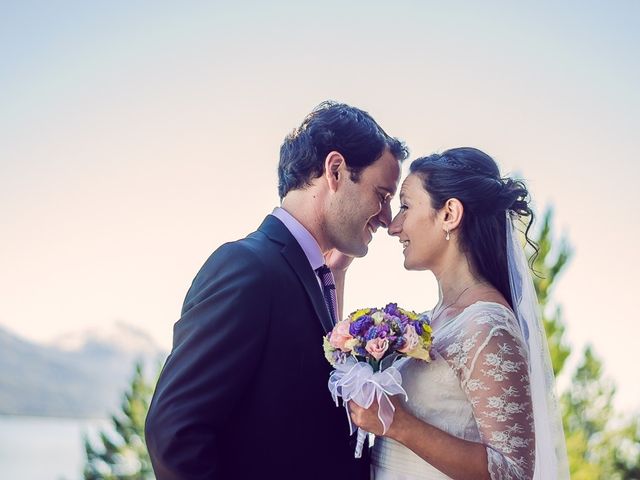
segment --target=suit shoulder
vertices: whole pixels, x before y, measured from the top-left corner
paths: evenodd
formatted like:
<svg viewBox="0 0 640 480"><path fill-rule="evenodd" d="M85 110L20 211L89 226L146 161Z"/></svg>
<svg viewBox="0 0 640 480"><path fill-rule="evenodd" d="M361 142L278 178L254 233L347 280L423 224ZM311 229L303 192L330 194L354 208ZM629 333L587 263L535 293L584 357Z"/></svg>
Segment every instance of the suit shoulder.
<svg viewBox="0 0 640 480"><path fill-rule="evenodd" d="M217 292L227 292L237 288L255 295L259 292L265 296L271 289L270 270L266 265L264 258L269 255L258 248L252 242L248 242L244 239L223 244L211 254L195 276L185 298L183 309L183 313L203 299Z"/></svg>
<svg viewBox="0 0 640 480"><path fill-rule="evenodd" d="M269 259L269 254L275 253L274 247L265 235L259 232L255 232L242 239L226 243L217 248L206 261L203 268L210 264L228 264L230 259L233 265L240 267L248 263L256 269L265 264L265 261Z"/></svg>
<svg viewBox="0 0 640 480"><path fill-rule="evenodd" d="M269 263L273 261L276 251L265 236L258 231L245 238L223 244L212 253L202 266L193 280L191 288L198 290L215 279L220 280L226 279L228 281L236 277L242 277L245 282L256 283L268 282Z"/></svg>

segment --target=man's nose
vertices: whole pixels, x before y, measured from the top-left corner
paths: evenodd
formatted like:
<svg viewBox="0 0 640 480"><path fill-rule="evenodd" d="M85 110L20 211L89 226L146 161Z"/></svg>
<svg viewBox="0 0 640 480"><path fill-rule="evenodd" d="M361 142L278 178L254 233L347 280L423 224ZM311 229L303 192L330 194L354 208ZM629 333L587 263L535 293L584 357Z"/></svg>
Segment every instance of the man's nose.
<svg viewBox="0 0 640 480"><path fill-rule="evenodd" d="M388 228L390 224L392 219L392 215L391 208L390 204L388 202L383 205L379 214L378 215L378 219L380 223L384 228Z"/></svg>
<svg viewBox="0 0 640 480"><path fill-rule="evenodd" d="M391 222L388 227L388 234L391 236L398 236L402 229L401 226L401 221L399 220L400 214L396 215L396 216Z"/></svg>

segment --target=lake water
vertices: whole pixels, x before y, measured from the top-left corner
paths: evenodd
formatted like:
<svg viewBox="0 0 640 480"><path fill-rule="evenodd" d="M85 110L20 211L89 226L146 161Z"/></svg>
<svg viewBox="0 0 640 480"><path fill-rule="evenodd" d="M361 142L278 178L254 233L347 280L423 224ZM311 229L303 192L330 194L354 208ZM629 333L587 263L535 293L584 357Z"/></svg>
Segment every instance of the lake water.
<svg viewBox="0 0 640 480"><path fill-rule="evenodd" d="M108 428L109 422L105 420L89 420L36 417L24 417L0 416L0 480L81 480L84 462L84 453L83 434L94 435L99 429Z"/></svg>

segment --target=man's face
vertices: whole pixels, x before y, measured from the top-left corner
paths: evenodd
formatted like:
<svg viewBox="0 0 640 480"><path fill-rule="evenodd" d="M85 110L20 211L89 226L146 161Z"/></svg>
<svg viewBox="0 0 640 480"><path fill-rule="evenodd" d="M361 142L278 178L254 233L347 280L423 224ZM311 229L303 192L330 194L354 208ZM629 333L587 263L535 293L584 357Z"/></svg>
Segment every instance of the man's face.
<svg viewBox="0 0 640 480"><path fill-rule="evenodd" d="M347 171L331 202L330 210L326 218L326 234L333 247L348 255L358 257L366 255L369 243L378 227L387 228L391 221L391 214L390 201L396 191L400 176L400 162L387 150L372 164L361 171L360 177L357 183L352 181Z"/></svg>

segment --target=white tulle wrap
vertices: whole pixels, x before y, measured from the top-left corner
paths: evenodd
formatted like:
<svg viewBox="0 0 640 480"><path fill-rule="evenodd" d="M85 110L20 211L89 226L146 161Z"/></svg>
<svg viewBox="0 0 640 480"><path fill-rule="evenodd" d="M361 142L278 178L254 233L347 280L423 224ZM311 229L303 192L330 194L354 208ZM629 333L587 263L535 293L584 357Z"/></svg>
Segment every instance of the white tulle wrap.
<svg viewBox="0 0 640 480"><path fill-rule="evenodd" d="M390 366L383 371L374 372L372 366L364 362L359 362L352 357L348 357L344 364L336 365L329 379L328 386L335 403L339 406L338 398L341 397L346 411L351 434L355 431L348 408L348 402L353 401L363 408L370 408L375 398L378 403L378 416L383 426L384 434L388 430L393 419L395 408L388 396L401 394L408 398L402 386L402 378L400 373L394 366ZM354 456L360 458L362 454L362 450L367 433L358 427L357 441Z"/></svg>
<svg viewBox="0 0 640 480"><path fill-rule="evenodd" d="M514 221L518 216L507 214L506 228L507 232L507 256L510 284L512 292L513 307L528 349L531 394L532 398L536 443L534 480L570 479L563 428L555 392L555 382L544 328L541 320L540 309L533 282L524 251L514 226Z"/></svg>

